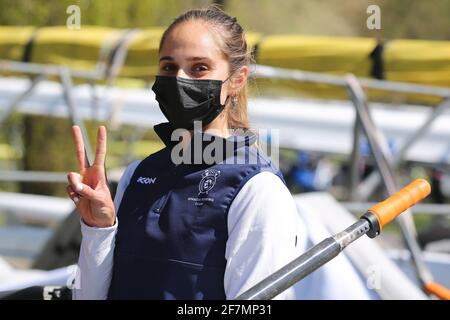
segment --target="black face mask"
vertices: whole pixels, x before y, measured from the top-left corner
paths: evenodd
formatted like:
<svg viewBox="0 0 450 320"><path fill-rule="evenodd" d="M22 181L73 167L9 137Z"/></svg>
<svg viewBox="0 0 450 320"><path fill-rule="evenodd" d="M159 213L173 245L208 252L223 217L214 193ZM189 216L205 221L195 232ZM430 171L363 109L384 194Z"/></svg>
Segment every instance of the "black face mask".
<svg viewBox="0 0 450 320"><path fill-rule="evenodd" d="M222 84L229 79L228 77L225 81L217 80L190 79L171 76L156 76L155 84L152 87L162 112L174 128L182 128L190 130L194 128L194 121L201 121L203 126L209 125L222 111L225 107L228 97L223 106L220 102L221 90Z"/></svg>

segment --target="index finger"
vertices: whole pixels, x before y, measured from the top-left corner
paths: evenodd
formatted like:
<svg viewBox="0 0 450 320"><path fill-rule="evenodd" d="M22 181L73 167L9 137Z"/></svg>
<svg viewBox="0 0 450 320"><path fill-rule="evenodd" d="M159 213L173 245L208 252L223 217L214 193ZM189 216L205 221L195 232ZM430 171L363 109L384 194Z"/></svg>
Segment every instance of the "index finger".
<svg viewBox="0 0 450 320"><path fill-rule="evenodd" d="M96 165L100 165L104 166L105 164L106 152L107 138L107 134L106 129L103 125L98 128L97 135L97 140L96 153L94 163Z"/></svg>
<svg viewBox="0 0 450 320"><path fill-rule="evenodd" d="M76 125L75 124L72 128L72 133L74 138L76 151L76 155L79 166L79 170L81 171L87 167L85 150L84 143L80 127Z"/></svg>

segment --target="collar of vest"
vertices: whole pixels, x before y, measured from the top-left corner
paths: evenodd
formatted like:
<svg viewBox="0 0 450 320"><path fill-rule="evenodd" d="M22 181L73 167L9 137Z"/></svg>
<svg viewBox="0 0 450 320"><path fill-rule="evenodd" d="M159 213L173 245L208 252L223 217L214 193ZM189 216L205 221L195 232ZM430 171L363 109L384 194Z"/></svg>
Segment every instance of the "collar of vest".
<svg viewBox="0 0 450 320"><path fill-rule="evenodd" d="M188 148L193 152L195 148L191 147L193 143L201 142L201 150L203 150L210 144L216 141L221 142L224 149L224 155L226 155L226 150L231 150L236 151L236 150L246 146L250 146L255 143L257 138L255 133L249 130L245 130L244 134L238 134L232 135L227 138L202 132L195 131ZM167 147L172 147L180 142L171 140L172 132L175 130L172 125L168 122L164 122L159 124L158 124L153 127L156 133L162 141Z"/></svg>
<svg viewBox="0 0 450 320"><path fill-rule="evenodd" d="M168 147L173 145L177 143L171 140L171 136L174 129L170 124L169 122L164 122L156 125L153 128L156 133L163 143Z"/></svg>

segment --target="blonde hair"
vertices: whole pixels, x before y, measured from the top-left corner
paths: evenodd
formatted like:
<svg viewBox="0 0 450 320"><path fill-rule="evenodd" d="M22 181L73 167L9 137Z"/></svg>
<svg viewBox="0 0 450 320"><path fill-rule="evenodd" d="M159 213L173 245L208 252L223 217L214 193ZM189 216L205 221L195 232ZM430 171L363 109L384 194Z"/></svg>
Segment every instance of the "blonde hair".
<svg viewBox="0 0 450 320"><path fill-rule="evenodd" d="M248 50L244 31L235 17L231 17L219 8L215 6L211 6L203 9L195 9L187 11L176 18L163 33L160 43L160 50L168 35L176 26L184 22L200 20L206 22L219 29L217 33L221 41L221 49L222 53L229 62L230 70L230 74L232 74L243 66L249 66L251 59L251 54ZM237 101L234 106L227 108L228 112L227 116L229 128L240 129L249 129L249 122L247 109L248 101L247 83L237 94Z"/></svg>

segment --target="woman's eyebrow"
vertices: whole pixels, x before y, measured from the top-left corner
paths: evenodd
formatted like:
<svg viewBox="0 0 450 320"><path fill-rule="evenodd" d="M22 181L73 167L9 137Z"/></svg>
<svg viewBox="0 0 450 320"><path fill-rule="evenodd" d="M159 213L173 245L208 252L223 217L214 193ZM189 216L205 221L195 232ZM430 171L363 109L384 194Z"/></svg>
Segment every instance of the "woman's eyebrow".
<svg viewBox="0 0 450 320"><path fill-rule="evenodd" d="M211 60L210 58L206 57L199 57L193 56L195 57L191 57L186 60L192 61L207 60Z"/></svg>
<svg viewBox="0 0 450 320"><path fill-rule="evenodd" d="M208 60L210 61L211 59L207 57L193 56L195 57L190 57L186 59L189 61L195 61ZM164 56L159 59L160 62L164 60L174 61L174 58L170 56Z"/></svg>
<svg viewBox="0 0 450 320"><path fill-rule="evenodd" d="M172 61L175 59L173 57L169 56L164 56L160 58L159 61L168 60Z"/></svg>

